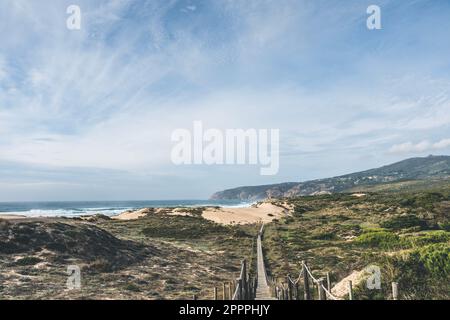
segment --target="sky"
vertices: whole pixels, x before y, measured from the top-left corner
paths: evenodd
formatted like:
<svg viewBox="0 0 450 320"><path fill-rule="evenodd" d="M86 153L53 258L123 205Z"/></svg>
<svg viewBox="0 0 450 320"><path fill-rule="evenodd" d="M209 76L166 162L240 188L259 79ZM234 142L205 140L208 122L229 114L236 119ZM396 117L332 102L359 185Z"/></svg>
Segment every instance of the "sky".
<svg viewBox="0 0 450 320"><path fill-rule="evenodd" d="M450 36L450 2L446 0L397 1L393 0L202 0L77 0L63 1L1 0L0 6L0 201L128 200L206 199L214 192L232 187L324 178L376 167L412 157L434 154L450 154ZM223 130L236 128L280 129L280 170L276 176L260 176L260 167L252 165L175 165L171 160L171 133L178 128L191 129L197 119L206 127ZM368 6L374 4L381 8L382 30L369 30L366 25ZM70 30L66 27L67 9L72 4L81 8L81 30Z"/></svg>

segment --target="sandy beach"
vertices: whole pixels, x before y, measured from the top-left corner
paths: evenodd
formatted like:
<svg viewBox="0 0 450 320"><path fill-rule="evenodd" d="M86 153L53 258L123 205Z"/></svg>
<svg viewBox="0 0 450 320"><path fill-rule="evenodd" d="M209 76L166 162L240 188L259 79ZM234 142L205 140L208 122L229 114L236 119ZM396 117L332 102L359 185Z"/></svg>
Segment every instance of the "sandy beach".
<svg viewBox="0 0 450 320"><path fill-rule="evenodd" d="M0 219L9 220L17 220L24 219L28 218L26 216L16 215L9 215L5 214L1 215L0 213Z"/></svg>
<svg viewBox="0 0 450 320"><path fill-rule="evenodd" d="M213 221L217 223L229 225L230 224L243 224L260 223L258 222L267 223L275 219L277 219L288 214L288 210L286 208L278 206L268 202L264 202L251 207L239 208L228 208L224 207L218 208L208 208L203 212L202 216L206 219Z"/></svg>
<svg viewBox="0 0 450 320"><path fill-rule="evenodd" d="M262 202L249 207L207 207L203 209L202 217L208 220L227 225L234 224L249 224L262 222L267 223L275 219L277 219L288 214L288 209L280 206L275 205L269 202ZM146 208L134 211L126 211L112 218L116 220L135 220L144 217L149 214L163 214L183 216L190 215L189 211L185 208Z"/></svg>

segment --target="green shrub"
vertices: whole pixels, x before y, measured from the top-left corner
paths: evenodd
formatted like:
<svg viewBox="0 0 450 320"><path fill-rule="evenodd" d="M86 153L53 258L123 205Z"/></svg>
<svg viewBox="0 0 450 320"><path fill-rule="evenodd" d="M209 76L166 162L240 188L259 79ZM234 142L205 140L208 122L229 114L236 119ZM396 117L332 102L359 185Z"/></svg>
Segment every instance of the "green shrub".
<svg viewBox="0 0 450 320"><path fill-rule="evenodd" d="M179 239L196 239L219 234L229 234L231 228L217 224L202 218L185 216L187 217L177 216L165 216L163 221L162 219L157 220L150 217L146 220L153 223L142 229L143 234L148 237Z"/></svg>
<svg viewBox="0 0 450 320"><path fill-rule="evenodd" d="M335 233L333 232L322 232L317 234L316 234L311 237L311 239L316 240L333 240L337 238Z"/></svg>
<svg viewBox="0 0 450 320"><path fill-rule="evenodd" d="M7 229L11 224L8 220L2 219L0 219L0 230L5 229Z"/></svg>
<svg viewBox="0 0 450 320"><path fill-rule="evenodd" d="M312 210L310 207L301 205L295 205L294 208L294 216L300 216L305 213Z"/></svg>
<svg viewBox="0 0 450 320"><path fill-rule="evenodd" d="M401 200L399 203L403 206L416 208L418 207L422 207L428 209L433 209L435 204L440 202L446 199L446 197L442 194L438 192L430 192L426 193L422 193L410 196L406 198Z"/></svg>
<svg viewBox="0 0 450 320"><path fill-rule="evenodd" d="M374 232L368 232L364 233L356 238L355 242L360 245L371 247L376 247L384 249L388 249L397 248L401 246L401 242L399 236L391 232L385 231L378 231Z"/></svg>
<svg viewBox="0 0 450 320"><path fill-rule="evenodd" d="M437 231L432 231L424 233L418 236L412 236L405 238L404 242L410 242L408 243L412 246L424 246L430 244L440 243L450 241L450 233L445 231L439 230Z"/></svg>
<svg viewBox="0 0 450 320"><path fill-rule="evenodd" d="M29 256L31 257L25 257L17 260L14 264L18 266L27 266L34 265L38 263L42 262L42 259L38 258L39 257L35 257Z"/></svg>
<svg viewBox="0 0 450 320"><path fill-rule="evenodd" d="M364 233L369 233L382 232L386 232L389 231L383 228L373 227L369 227L371 228L363 228Z"/></svg>
<svg viewBox="0 0 450 320"><path fill-rule="evenodd" d="M89 266L86 267L87 271L92 272L109 273L113 271L114 271L114 269L113 264L109 261L105 259L101 258L98 259L90 263Z"/></svg>
<svg viewBox="0 0 450 320"><path fill-rule="evenodd" d="M398 230L415 227L420 227L420 229L424 229L427 227L427 223L425 220L421 219L416 216L412 215L408 215L406 216L400 216L394 217L388 220L381 223L381 227L388 229L397 230Z"/></svg>
<svg viewBox="0 0 450 320"><path fill-rule="evenodd" d="M295 221L294 218L289 216L289 217L284 218L283 220L284 224L289 224L294 222Z"/></svg>
<svg viewBox="0 0 450 320"><path fill-rule="evenodd" d="M131 283L127 283L129 284L125 284L123 287L124 290L135 292L140 292L141 290L139 286L135 284Z"/></svg>
<svg viewBox="0 0 450 320"><path fill-rule="evenodd" d="M450 232L450 222L441 222L438 224L440 228L446 231Z"/></svg>
<svg viewBox="0 0 450 320"><path fill-rule="evenodd" d="M450 243L441 243L439 244L432 244L418 250L419 259L423 264L429 273L433 276L439 277L446 278L450 276Z"/></svg>

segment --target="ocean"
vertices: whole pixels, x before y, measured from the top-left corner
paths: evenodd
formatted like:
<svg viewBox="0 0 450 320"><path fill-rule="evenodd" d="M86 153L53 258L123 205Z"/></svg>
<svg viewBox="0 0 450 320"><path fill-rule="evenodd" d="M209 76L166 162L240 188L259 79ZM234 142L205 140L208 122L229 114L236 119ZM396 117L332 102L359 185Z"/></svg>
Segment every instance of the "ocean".
<svg viewBox="0 0 450 320"><path fill-rule="evenodd" d="M162 201L154 200L152 201L97 201L55 202L0 202L0 215L10 214L11 215L21 215L31 217L73 217L89 215L102 214L109 216L113 216L121 213L127 210L132 210L149 207L186 207L209 206L236 207L246 207L252 204L248 202L225 200L168 200Z"/></svg>

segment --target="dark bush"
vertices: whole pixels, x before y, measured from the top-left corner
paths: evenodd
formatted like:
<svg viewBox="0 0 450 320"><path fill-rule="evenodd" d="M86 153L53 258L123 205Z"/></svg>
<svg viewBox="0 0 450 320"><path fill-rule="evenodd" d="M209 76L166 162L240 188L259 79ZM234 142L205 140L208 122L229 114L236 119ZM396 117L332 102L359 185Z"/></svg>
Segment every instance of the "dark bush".
<svg viewBox="0 0 450 320"><path fill-rule="evenodd" d="M419 227L421 229L426 229L427 227L427 223L425 220L421 219L416 216L412 215L409 215L405 216L400 216L394 217L388 220L383 222L380 224L382 228L390 229L394 230L398 230L415 227Z"/></svg>
<svg viewBox="0 0 450 320"><path fill-rule="evenodd" d="M294 208L294 216L300 216L305 213L312 210L310 207L301 205L295 205Z"/></svg>
<svg viewBox="0 0 450 320"><path fill-rule="evenodd" d="M30 256L29 257L25 257L17 260L14 264L18 266L28 266L35 265L38 263L42 262L41 258Z"/></svg>

